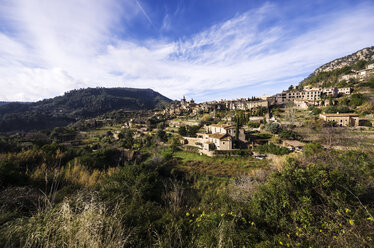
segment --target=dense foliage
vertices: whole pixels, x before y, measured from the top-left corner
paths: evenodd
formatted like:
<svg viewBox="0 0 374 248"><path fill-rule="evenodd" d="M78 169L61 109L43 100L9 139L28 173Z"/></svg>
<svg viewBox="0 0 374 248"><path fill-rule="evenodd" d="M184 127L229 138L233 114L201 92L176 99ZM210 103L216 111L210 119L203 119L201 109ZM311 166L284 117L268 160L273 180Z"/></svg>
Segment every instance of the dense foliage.
<svg viewBox="0 0 374 248"><path fill-rule="evenodd" d="M89 88L87 89L73 90L64 94L64 95L30 104L16 103L10 103L0 107L0 132L18 130L27 130L51 128L66 125L80 119L97 116L111 111L120 109L127 110L145 110L159 108L171 101L169 99L150 89L116 88Z"/></svg>
<svg viewBox="0 0 374 248"><path fill-rule="evenodd" d="M372 238L374 234L374 202L372 195L374 170L373 154L358 151L326 152L316 143L305 149L305 155L297 158L289 158L281 171L275 171L267 176L255 176L248 180L239 177L234 180L212 180L203 175L191 175L178 169L179 162L174 158L172 151L167 149L151 156L139 164L109 159L119 156L107 151L96 153L54 145L45 146L39 150L22 151L2 156L0 170L1 185L0 232L0 247L29 246L72 246L85 247L89 246L124 247L284 247L368 247L374 244ZM41 199L43 204L37 208L33 203ZM93 165L102 159L102 166Z"/></svg>

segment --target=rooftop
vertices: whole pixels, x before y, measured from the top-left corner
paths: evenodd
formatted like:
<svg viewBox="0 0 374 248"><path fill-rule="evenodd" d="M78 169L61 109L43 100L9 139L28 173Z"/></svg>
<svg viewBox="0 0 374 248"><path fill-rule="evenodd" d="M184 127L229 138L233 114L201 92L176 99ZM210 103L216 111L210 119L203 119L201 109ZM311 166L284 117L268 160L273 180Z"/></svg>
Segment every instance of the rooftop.
<svg viewBox="0 0 374 248"><path fill-rule="evenodd" d="M320 114L327 117L358 117L359 115L360 114L352 113L330 113L332 114L328 113L326 114L325 112L324 114Z"/></svg>
<svg viewBox="0 0 374 248"><path fill-rule="evenodd" d="M209 137L222 140L228 140L232 138L226 134L215 133L213 134L209 134Z"/></svg>
<svg viewBox="0 0 374 248"><path fill-rule="evenodd" d="M226 124L213 124L209 126L215 127L226 128L224 129L229 128L236 128L232 125Z"/></svg>

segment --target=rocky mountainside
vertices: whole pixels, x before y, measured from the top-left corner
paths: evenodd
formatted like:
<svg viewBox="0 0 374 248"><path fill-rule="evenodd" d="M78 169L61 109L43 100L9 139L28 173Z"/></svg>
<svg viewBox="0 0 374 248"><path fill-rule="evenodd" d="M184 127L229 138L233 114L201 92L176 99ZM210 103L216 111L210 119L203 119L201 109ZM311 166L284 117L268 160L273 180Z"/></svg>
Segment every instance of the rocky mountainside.
<svg viewBox="0 0 374 248"><path fill-rule="evenodd" d="M374 63L374 46L362 49L354 53L334 60L321 66L318 68L306 78L299 83L300 86L304 85L313 85L313 86L329 83L325 86L334 86L338 83L338 79L341 75L345 75L353 72L354 71L365 69L368 64Z"/></svg>
<svg viewBox="0 0 374 248"><path fill-rule="evenodd" d="M15 103L10 103L0 106L0 131L31 130L50 128L67 125L78 120L95 117L115 110L125 110L138 111L149 110L157 108L161 108L170 102L171 100L157 92L150 89L122 88L89 88L85 89L73 90L57 97L29 104Z"/></svg>
<svg viewBox="0 0 374 248"><path fill-rule="evenodd" d="M334 70L342 68L345 66L350 66L356 63L361 60L367 61L371 61L374 60L374 46L366 48L365 48L347 56L341 57L323 65L315 70L313 74L317 74L321 72L333 71Z"/></svg>

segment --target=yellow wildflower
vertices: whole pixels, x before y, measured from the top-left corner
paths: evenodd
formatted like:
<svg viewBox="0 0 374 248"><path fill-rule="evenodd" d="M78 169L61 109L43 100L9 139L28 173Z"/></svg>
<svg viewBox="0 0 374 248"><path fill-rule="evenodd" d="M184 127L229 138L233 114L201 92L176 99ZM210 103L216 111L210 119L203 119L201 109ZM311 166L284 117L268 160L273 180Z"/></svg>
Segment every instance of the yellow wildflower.
<svg viewBox="0 0 374 248"><path fill-rule="evenodd" d="M345 212L347 213L351 212L351 210L347 208L345 208Z"/></svg>
<svg viewBox="0 0 374 248"><path fill-rule="evenodd" d="M279 243L280 245L284 245L283 244L280 240Z"/></svg>
<svg viewBox="0 0 374 248"><path fill-rule="evenodd" d="M374 221L373 217L368 217L367 220L372 221Z"/></svg>
<svg viewBox="0 0 374 248"><path fill-rule="evenodd" d="M191 214L187 212L186 215L187 216L189 216Z"/></svg>
<svg viewBox="0 0 374 248"><path fill-rule="evenodd" d="M350 225L354 225L354 220L350 219L349 222Z"/></svg>

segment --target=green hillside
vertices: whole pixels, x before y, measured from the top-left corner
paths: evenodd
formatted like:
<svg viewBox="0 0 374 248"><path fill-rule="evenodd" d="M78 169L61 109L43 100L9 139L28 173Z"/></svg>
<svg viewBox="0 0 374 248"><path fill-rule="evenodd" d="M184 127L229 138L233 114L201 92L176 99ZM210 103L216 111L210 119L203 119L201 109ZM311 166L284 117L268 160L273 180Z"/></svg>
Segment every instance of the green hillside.
<svg viewBox="0 0 374 248"><path fill-rule="evenodd" d="M161 108L171 100L164 96L150 89L122 88L88 88L86 89L73 90L64 94L64 95L30 104L12 103L0 106L0 131L28 130L49 128L66 125L77 120L95 117L99 115L119 109L137 111Z"/></svg>

